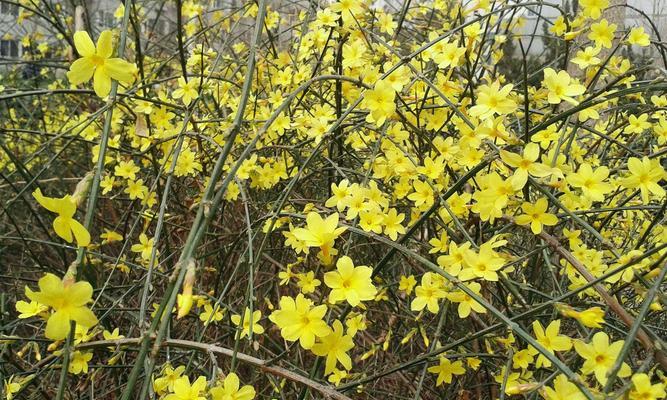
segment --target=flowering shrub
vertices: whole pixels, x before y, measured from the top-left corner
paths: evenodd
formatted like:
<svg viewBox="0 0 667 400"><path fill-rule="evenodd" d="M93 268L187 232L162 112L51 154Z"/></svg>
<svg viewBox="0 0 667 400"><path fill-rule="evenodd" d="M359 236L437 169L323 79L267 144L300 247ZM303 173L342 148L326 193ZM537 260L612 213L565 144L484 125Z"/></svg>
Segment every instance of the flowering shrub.
<svg viewBox="0 0 667 400"><path fill-rule="evenodd" d="M665 398L665 286L667 237L664 157L667 127L664 43L651 19L624 28L607 0L580 0L575 8L542 2L470 0L403 1L397 9L364 1L342 0L330 4L196 1L114 3L115 28L101 30L84 8L46 1L19 0L17 25L24 27L22 60L5 70L0 93L3 280L0 335L5 398L97 398L187 400L435 398L656 399ZM527 16L546 23L525 34ZM541 46L547 56L536 56L530 46Z"/></svg>

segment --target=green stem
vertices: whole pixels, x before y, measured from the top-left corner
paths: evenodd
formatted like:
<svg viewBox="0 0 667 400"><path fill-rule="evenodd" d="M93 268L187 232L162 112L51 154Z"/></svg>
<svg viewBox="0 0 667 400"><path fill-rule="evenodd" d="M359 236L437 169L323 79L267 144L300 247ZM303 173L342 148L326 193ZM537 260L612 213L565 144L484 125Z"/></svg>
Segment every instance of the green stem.
<svg viewBox="0 0 667 400"><path fill-rule="evenodd" d="M98 197L102 171L103 171L108 141L114 109L113 105L116 100L118 82L114 80L112 83L110 92L107 103L108 107L105 118L105 122L100 140L100 145L97 162L88 200L83 226L90 232L95 214L95 209ZM72 321L68 336L63 350L64 354L56 400L62 400L64 396L68 370L70 362L70 349L72 340L74 333L75 325ZM123 57L125 50L130 7L126 7L124 13L121 31L118 53L119 58ZM85 255L85 248L79 247L75 264L76 271L67 271L73 275L76 280L82 269L82 265Z"/></svg>
<svg viewBox="0 0 667 400"><path fill-rule="evenodd" d="M634 343L636 337L639 332L642 322L650 309L650 306L667 274L667 264L664 264L659 275L646 295L639 312L633 324L630 328L620 351L613 366L609 371L607 377L607 382L604 388L604 393L608 393L613 387L614 382L627 356L630 349Z"/></svg>
<svg viewBox="0 0 667 400"><path fill-rule="evenodd" d="M155 346L157 350L168 328L171 312L176 301L178 289L181 285L185 275L185 263L193 262L192 257L210 219L211 211L211 201L216 188L216 184L223 172L223 168L230 153L240 128L250 92L255 66L256 52L260 42L264 18L266 14L266 0L260 0L259 8L255 25L254 37L249 52L246 75L239 104L234 121L222 152L218 158L187 238L177 264L181 268L177 268L178 275L170 283L165 291L168 295L164 297L147 332L143 336L139 353L129 376L127 385L120 400L130 400L141 370L149 350L151 339L155 338ZM154 360L150 360L146 369L146 377L147 383L155 364ZM162 317L166 309L167 314Z"/></svg>

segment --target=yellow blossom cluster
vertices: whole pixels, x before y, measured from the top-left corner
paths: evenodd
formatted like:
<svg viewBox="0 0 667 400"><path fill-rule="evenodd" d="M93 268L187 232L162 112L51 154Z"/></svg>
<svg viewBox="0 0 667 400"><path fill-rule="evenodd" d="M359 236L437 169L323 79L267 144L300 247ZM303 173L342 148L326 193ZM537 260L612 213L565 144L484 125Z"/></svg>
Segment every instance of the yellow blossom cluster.
<svg viewBox="0 0 667 400"><path fill-rule="evenodd" d="M667 52L653 23L635 26L618 20L610 0L583 0L561 7L547 2L434 0L400 3L398 8L368 0L347 0L299 5L262 0L238 3L201 0L111 2L109 27L91 26L84 7L22 0L16 3L17 24L28 32L21 38L23 62L4 72L0 92L1 251L8 267L0 284L0 312L15 319L0 325L0 353L12 355L3 371L5 398L35 397L156 398L163 400L227 400L329 398L429 398L665 399L667 355L663 339L667 239L666 204L667 85L663 82ZM526 25L536 16L549 22L526 35Z"/></svg>

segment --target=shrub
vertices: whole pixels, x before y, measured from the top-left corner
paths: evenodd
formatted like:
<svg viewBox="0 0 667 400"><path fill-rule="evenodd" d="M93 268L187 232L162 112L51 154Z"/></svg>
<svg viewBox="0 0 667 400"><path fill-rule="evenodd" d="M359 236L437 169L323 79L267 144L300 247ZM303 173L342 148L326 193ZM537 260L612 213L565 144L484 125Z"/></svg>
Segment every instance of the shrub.
<svg viewBox="0 0 667 400"><path fill-rule="evenodd" d="M538 2L441 0L382 5L346 0L326 5L259 1L235 5L211 1L127 2L101 14L113 27L105 30L87 7L22 0L17 3L24 55L5 71L1 97L2 247L2 373L5 398L157 398L169 400L229 399L504 398L588 399L603 398L657 399L665 397L664 284L667 240L663 158L667 136L667 86L663 81L665 49L655 24L623 28L608 0L582 1L575 7ZM537 18L535 28L526 32L526 17Z"/></svg>

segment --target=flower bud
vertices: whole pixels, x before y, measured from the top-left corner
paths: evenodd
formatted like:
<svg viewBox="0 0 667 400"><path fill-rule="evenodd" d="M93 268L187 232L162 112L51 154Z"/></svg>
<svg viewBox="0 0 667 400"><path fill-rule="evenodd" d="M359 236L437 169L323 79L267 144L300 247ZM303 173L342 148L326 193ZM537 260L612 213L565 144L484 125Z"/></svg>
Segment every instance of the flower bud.
<svg viewBox="0 0 667 400"><path fill-rule="evenodd" d="M78 183L72 196L72 199L75 203L77 207L86 199L89 193L91 188L94 175L94 171L89 171Z"/></svg>
<svg viewBox="0 0 667 400"><path fill-rule="evenodd" d="M184 279L182 289L182 293L178 295L177 301L178 305L178 310L177 319L181 319L189 313L193 303L193 297L192 292L193 286L195 279L195 263L191 260L187 265Z"/></svg>
<svg viewBox="0 0 667 400"><path fill-rule="evenodd" d="M540 386L538 383L525 383L523 384L516 384L510 385L506 388L505 393L511 395L517 395L534 391L534 390Z"/></svg>

